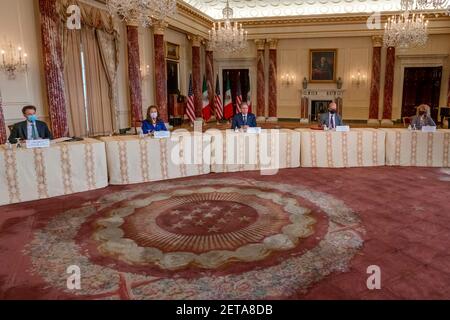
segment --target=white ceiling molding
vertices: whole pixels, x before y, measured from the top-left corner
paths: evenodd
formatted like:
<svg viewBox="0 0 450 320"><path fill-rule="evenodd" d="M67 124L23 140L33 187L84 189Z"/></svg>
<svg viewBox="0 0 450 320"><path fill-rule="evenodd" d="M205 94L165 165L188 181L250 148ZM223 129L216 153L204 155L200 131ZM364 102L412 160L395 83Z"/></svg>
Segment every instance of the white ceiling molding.
<svg viewBox="0 0 450 320"><path fill-rule="evenodd" d="M401 10L400 0L229 0L230 5L234 10L234 17L244 19L275 17L284 17L316 15L350 14L380 12L392 12ZM226 4L226 0L180 0L180 2L184 2L209 16L214 19L222 19L222 11Z"/></svg>

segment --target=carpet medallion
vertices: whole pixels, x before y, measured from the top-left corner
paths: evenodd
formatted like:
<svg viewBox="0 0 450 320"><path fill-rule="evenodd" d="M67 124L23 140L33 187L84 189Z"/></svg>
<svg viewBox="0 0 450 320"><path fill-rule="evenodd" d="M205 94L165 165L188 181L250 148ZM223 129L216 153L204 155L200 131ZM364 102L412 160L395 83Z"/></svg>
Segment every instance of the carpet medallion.
<svg viewBox="0 0 450 320"><path fill-rule="evenodd" d="M48 218L48 222L34 232L31 242L25 246L24 253L32 259L30 273L44 279L47 285L81 298L136 299L250 299L285 298L304 292L312 285L331 273L347 271L352 257L362 248L364 229L359 218L344 202L334 196L299 184L275 183L265 184L258 180L221 177L219 178L200 178L154 183L108 193L97 200ZM66 286L67 277L66 268L70 265L80 266L82 281L82 290L69 291Z"/></svg>

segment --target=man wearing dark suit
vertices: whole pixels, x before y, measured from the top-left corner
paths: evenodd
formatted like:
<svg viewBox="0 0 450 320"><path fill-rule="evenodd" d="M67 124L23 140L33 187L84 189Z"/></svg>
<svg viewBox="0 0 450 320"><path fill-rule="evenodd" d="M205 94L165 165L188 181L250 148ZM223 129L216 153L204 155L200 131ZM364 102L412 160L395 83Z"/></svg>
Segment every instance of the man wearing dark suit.
<svg viewBox="0 0 450 320"><path fill-rule="evenodd" d="M320 119L320 123L323 127L324 126L326 125L328 129L335 129L337 125L338 126L343 126L344 124L341 117L337 113L337 107L336 103L332 102L333 103L330 103L328 108L328 112L326 113L321 114Z"/></svg>
<svg viewBox="0 0 450 320"><path fill-rule="evenodd" d="M21 110L26 120L15 124L14 125L8 140L11 143L17 143L17 139L27 140L48 139L53 139L52 135L46 123L41 121L37 120L36 113L36 107L32 106L26 106Z"/></svg>
<svg viewBox="0 0 450 320"><path fill-rule="evenodd" d="M247 104L243 103L241 107L242 112L237 114L233 117L232 124L232 129L239 129L241 128L246 129L249 127L257 127L256 118L257 117L253 114L248 112L249 108Z"/></svg>

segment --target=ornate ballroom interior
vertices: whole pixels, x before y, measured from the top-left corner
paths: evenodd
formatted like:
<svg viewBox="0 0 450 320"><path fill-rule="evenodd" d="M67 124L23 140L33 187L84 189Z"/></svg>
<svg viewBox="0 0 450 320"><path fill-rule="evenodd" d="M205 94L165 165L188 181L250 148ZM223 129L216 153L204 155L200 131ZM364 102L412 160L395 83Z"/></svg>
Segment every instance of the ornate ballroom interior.
<svg viewBox="0 0 450 320"><path fill-rule="evenodd" d="M0 11L0 299L62 300L82 299L197 300L450 299L450 213L447 202L450 197L450 2L446 0L1 0ZM16 124L24 120L24 106L34 106L38 122L47 124L53 140L42 146L8 140L17 131ZM144 122L151 120L149 106L157 106L158 120L167 128L168 136L143 135ZM255 117L256 134L233 128L245 104ZM416 129L421 104L427 106L426 116L435 124ZM342 125L331 124L332 114L342 120ZM333 103L336 113L328 113Z"/></svg>

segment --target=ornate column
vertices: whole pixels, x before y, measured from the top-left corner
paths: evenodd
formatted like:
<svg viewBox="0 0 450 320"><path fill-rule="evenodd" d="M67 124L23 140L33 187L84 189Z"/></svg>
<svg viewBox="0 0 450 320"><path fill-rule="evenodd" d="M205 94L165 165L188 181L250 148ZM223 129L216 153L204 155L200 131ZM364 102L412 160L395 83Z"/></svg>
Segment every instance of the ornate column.
<svg viewBox="0 0 450 320"><path fill-rule="evenodd" d="M197 119L200 120L202 119L202 105L203 107L202 98L202 84L200 62L200 55L201 37L196 35L188 37L192 42L192 70L193 88L194 98L195 114Z"/></svg>
<svg viewBox="0 0 450 320"><path fill-rule="evenodd" d="M209 44L209 42L206 47L205 56L205 68L207 85L209 101L211 109L214 110L214 88L215 84L214 79L214 67L213 52Z"/></svg>
<svg viewBox="0 0 450 320"><path fill-rule="evenodd" d="M53 136L56 138L64 137L69 135L66 108L66 102L64 93L65 87L64 80L62 56L62 51L59 27L61 23L56 8L56 0L39 0L40 17L43 53L44 70L46 82L49 112Z"/></svg>
<svg viewBox="0 0 450 320"><path fill-rule="evenodd" d="M384 94L384 98L383 119L381 124L386 125L393 125L392 118L393 87L394 79L395 54L395 47L387 47L386 69L385 76Z"/></svg>
<svg viewBox="0 0 450 320"><path fill-rule="evenodd" d="M277 115L277 44L278 40L274 39L268 39L269 47L269 118L266 120L269 122L278 122Z"/></svg>
<svg viewBox="0 0 450 320"><path fill-rule="evenodd" d="M2 99L1 92L0 93L0 145L3 144L5 144L7 139L6 128L4 116L3 111Z"/></svg>
<svg viewBox="0 0 450 320"><path fill-rule="evenodd" d="M166 66L164 46L164 33L168 23L163 22L159 22L154 24L154 39L155 61L155 75L156 99L156 103L159 109L160 115L162 119L165 123L169 122L168 108L167 101L167 83Z"/></svg>
<svg viewBox="0 0 450 320"><path fill-rule="evenodd" d="M379 107L380 85L381 57L381 48L383 44L383 40L381 36L373 36L372 39L373 47L372 68L371 83L370 100L369 115L368 124L379 124L379 119L378 121L379 113Z"/></svg>
<svg viewBox="0 0 450 320"><path fill-rule="evenodd" d="M127 37L128 59L129 92L130 96L131 112L131 123L132 127L135 127L137 122L142 121L142 90L140 68L139 42L138 39L138 27L129 25L127 27Z"/></svg>
<svg viewBox="0 0 450 320"><path fill-rule="evenodd" d="M448 83L447 98L447 106L450 107L450 77L449 75Z"/></svg>
<svg viewBox="0 0 450 320"><path fill-rule="evenodd" d="M257 39L255 41L257 49L257 113L257 122L266 122L265 111L265 39Z"/></svg>

